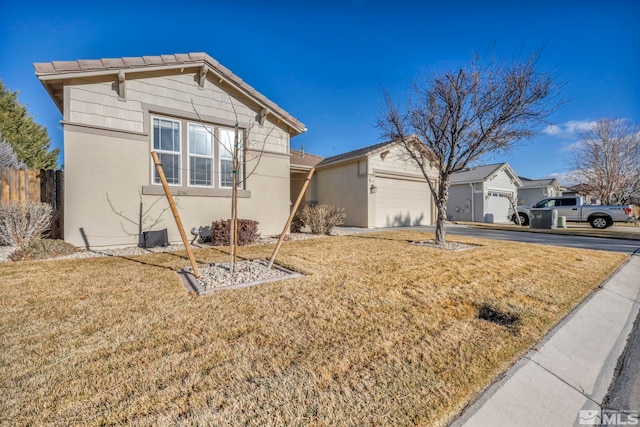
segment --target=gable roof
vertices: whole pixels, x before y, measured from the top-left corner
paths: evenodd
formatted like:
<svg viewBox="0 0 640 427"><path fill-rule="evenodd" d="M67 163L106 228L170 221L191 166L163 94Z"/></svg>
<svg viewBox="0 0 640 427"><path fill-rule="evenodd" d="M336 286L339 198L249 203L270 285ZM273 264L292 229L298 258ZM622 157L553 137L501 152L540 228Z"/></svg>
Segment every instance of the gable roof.
<svg viewBox="0 0 640 427"><path fill-rule="evenodd" d="M56 104L61 112L63 112L64 97L62 88L64 79L109 75L117 75L122 72L125 74L139 72L157 71L186 68L199 68L214 75L222 82L227 82L261 107L270 109L269 113L285 122L295 135L307 131L306 126L276 104L271 101L206 53L202 52L192 53L151 56L95 59L94 60L58 61L33 64L37 76Z"/></svg>
<svg viewBox="0 0 640 427"><path fill-rule="evenodd" d="M320 163L323 159L323 157L297 150L291 149L290 167L300 169L310 169Z"/></svg>
<svg viewBox="0 0 640 427"><path fill-rule="evenodd" d="M344 153L334 156L326 158L319 163L316 167L322 167L338 163L346 162L368 157L384 150L396 144L396 141L386 141Z"/></svg>
<svg viewBox="0 0 640 427"><path fill-rule="evenodd" d="M542 179L534 180L522 177L517 177L521 180L523 189L531 188L554 187L559 186L559 183L557 179L553 178Z"/></svg>
<svg viewBox="0 0 640 427"><path fill-rule="evenodd" d="M502 171L505 171L514 181L517 186L522 186L522 183L518 177L511 168L508 163L501 163L497 164L493 164L467 168L452 174L450 178L450 184L459 184L483 182L492 178Z"/></svg>

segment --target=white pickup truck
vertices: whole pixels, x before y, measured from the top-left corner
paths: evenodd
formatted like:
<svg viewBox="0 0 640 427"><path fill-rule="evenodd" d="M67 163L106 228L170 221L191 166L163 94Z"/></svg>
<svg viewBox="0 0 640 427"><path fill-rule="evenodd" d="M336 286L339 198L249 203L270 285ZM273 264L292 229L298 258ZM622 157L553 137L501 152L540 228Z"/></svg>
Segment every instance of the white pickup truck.
<svg viewBox="0 0 640 427"><path fill-rule="evenodd" d="M562 216L566 217L566 221L579 222L589 222L593 228L603 229L611 226L615 222L625 222L633 220L633 205L585 205L583 197L569 196L566 197L556 197L544 199L534 205L524 206L519 206L517 209L522 225L528 225L531 215L529 210L532 208L552 208L558 210L558 216ZM513 222L518 223L515 214L511 217Z"/></svg>

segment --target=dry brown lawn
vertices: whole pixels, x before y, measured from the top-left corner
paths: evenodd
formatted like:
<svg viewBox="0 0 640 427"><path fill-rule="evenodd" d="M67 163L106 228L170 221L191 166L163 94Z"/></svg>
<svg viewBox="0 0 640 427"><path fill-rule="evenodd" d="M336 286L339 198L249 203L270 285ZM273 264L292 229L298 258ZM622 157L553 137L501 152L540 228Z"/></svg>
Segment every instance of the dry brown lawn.
<svg viewBox="0 0 640 427"><path fill-rule="evenodd" d="M625 260L625 255L572 249L458 238L452 240L477 243L478 247L470 251L452 252L410 245L405 241L432 238L429 234L404 231L286 242L279 258L281 265L305 273L307 277L197 297L187 294L174 269L188 265L183 253L57 261L0 264L0 417L5 425L94 425L117 424L152 425L196 424L201 425L444 425L536 342ZM507 328L476 317L483 304L521 318L519 324ZM196 251L199 262L225 261L227 255L215 248ZM273 246L243 248L242 257L267 257Z"/></svg>

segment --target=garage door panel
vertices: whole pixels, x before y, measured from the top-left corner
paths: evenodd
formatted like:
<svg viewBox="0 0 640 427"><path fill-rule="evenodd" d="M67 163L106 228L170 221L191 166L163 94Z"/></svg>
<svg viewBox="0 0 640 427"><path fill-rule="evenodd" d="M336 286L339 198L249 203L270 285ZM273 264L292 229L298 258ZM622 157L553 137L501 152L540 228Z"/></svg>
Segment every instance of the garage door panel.
<svg viewBox="0 0 640 427"><path fill-rule="evenodd" d="M375 205L375 227L393 227L402 226L425 225L431 224L431 197L427 182L412 181L397 179L376 177L376 183L377 189Z"/></svg>
<svg viewBox="0 0 640 427"><path fill-rule="evenodd" d="M510 206L510 202L505 193L489 190L487 197L485 215L483 219L484 222L493 223L509 223L509 217L508 217Z"/></svg>

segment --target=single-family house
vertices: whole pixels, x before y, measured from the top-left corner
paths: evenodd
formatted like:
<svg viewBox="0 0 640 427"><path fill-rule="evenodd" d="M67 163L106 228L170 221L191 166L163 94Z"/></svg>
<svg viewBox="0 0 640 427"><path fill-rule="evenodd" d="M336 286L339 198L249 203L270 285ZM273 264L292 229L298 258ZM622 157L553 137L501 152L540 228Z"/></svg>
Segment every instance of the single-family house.
<svg viewBox="0 0 640 427"><path fill-rule="evenodd" d="M373 145L324 159L316 165L317 203L334 205L345 209L346 217L343 225L369 228L426 225L432 224L435 219L435 205L426 180L418 167L406 156L397 142L391 141ZM432 168L429 177L435 182L437 178L436 168Z"/></svg>
<svg viewBox="0 0 640 427"><path fill-rule="evenodd" d="M523 177L518 177L522 183L522 185L518 190L518 205L531 205L548 197L557 197L562 195L560 185L557 179L553 178L533 180Z"/></svg>
<svg viewBox="0 0 640 427"><path fill-rule="evenodd" d="M302 188L310 170L324 159L323 157L304 152L304 147L300 150L291 149L290 168L291 173L290 191L291 203L294 204ZM301 208L306 204L317 204L317 180L314 174L305 192L299 208Z"/></svg>
<svg viewBox="0 0 640 427"><path fill-rule="evenodd" d="M601 200L591 186L587 184L581 183L569 187L564 190L562 194L564 196L580 196L584 198L586 204L599 205L601 204Z"/></svg>
<svg viewBox="0 0 640 427"><path fill-rule="evenodd" d="M517 197L518 188L523 184L507 162L489 165L470 167L457 172L450 176L450 183L449 196L447 204L447 218L452 221L464 221L494 223L506 223L510 221L512 210L509 197Z"/></svg>
<svg viewBox="0 0 640 427"><path fill-rule="evenodd" d="M170 242L179 242L180 238L150 154L152 150L158 152L185 228L208 225L213 221L230 217L232 174L231 154L237 127L241 149L241 164L238 206L239 217L257 220L261 234L278 234L285 224L290 208L290 138L307 131L302 123L205 53L184 54L38 63L34 64L37 76L61 112L64 131L64 239L77 246L103 247L139 244L141 232L167 228Z"/></svg>

